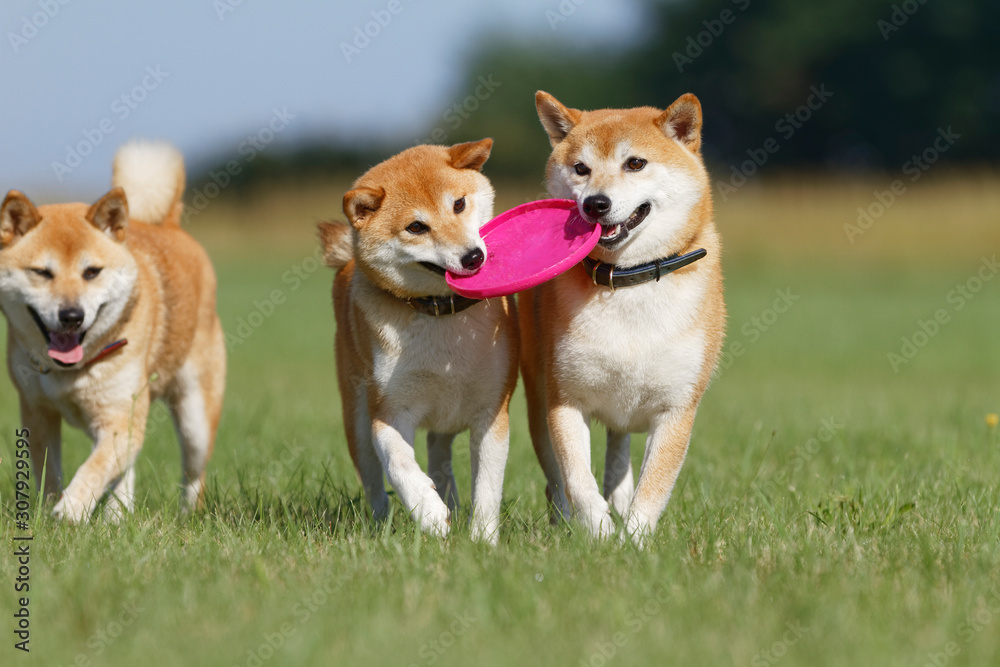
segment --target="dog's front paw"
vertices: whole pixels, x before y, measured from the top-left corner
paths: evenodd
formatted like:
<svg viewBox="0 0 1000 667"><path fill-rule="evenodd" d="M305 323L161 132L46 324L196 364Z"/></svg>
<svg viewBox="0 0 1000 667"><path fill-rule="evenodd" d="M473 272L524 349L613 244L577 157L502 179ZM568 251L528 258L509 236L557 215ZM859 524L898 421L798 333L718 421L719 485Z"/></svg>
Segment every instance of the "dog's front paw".
<svg viewBox="0 0 1000 667"><path fill-rule="evenodd" d="M449 511L446 505L432 488L430 493L425 495L420 503L411 513L419 523L421 531L443 538L447 536L450 530Z"/></svg>
<svg viewBox="0 0 1000 667"><path fill-rule="evenodd" d="M578 512L577 517L592 537L600 539L606 539L612 536L615 531L615 525L608 506L606 502L596 503L590 508L584 511Z"/></svg>
<svg viewBox="0 0 1000 667"><path fill-rule="evenodd" d="M496 546L498 542L499 532L499 517L492 517L487 519L482 517L475 513L471 523L471 536L474 541L487 543L492 546Z"/></svg>
<svg viewBox="0 0 1000 667"><path fill-rule="evenodd" d="M648 540L655 528L656 522L649 519L645 514L633 511L628 514L626 518L622 539L631 538L632 542L637 548L642 549L646 547Z"/></svg>
<svg viewBox="0 0 1000 667"><path fill-rule="evenodd" d="M88 521L90 516L90 508L82 501L67 493L64 493L53 509L51 514L57 519L75 524L84 523Z"/></svg>

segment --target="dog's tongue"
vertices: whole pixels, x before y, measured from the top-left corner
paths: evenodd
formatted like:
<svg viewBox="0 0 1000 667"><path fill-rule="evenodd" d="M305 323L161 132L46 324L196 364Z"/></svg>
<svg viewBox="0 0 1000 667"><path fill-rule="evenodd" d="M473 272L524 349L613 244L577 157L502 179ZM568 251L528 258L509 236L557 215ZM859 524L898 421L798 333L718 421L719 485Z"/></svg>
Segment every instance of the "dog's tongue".
<svg viewBox="0 0 1000 667"><path fill-rule="evenodd" d="M78 334L57 332L50 332L50 338L48 351L48 355L53 359L67 365L72 365L78 363L83 359L84 353Z"/></svg>

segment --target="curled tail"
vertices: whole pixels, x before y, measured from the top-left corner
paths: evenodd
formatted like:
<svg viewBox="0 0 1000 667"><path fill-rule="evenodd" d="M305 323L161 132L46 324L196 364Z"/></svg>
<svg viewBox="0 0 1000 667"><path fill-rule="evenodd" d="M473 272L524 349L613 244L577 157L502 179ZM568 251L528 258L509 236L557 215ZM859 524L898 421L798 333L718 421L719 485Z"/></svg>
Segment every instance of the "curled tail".
<svg viewBox="0 0 1000 667"><path fill-rule="evenodd" d="M334 222L322 222L318 224L318 232L325 263L339 272L353 257L353 247L352 228L344 222L336 221Z"/></svg>
<svg viewBox="0 0 1000 667"><path fill-rule="evenodd" d="M183 159L179 151L170 144L163 142L131 141L120 148L116 154L113 165L112 186L124 188L131 218L143 223L180 225L181 201L185 184L185 172Z"/></svg>

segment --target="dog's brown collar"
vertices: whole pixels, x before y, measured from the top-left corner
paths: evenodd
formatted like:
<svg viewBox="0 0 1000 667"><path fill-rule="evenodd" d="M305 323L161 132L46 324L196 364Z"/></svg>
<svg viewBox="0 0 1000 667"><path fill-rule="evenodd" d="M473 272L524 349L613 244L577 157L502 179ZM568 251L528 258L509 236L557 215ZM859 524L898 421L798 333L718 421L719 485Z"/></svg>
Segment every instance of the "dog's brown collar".
<svg viewBox="0 0 1000 667"><path fill-rule="evenodd" d="M474 299L454 294L446 296L438 296L416 297L403 300L419 313L431 316L454 315L480 302L480 299Z"/></svg>
<svg viewBox="0 0 1000 667"><path fill-rule="evenodd" d="M124 347L128 344L128 339L121 339L106 346L92 359L84 363L81 368L85 368L101 360ZM34 351L28 357L36 367L36 370L43 375L49 374L54 367L48 366L34 358Z"/></svg>
<svg viewBox="0 0 1000 667"><path fill-rule="evenodd" d="M92 359L84 364L85 367L93 364L103 359L113 353L119 350L128 344L128 339L121 339L106 346Z"/></svg>
<svg viewBox="0 0 1000 667"><path fill-rule="evenodd" d="M707 252L703 247L683 255L674 254L666 258L661 258L649 263L627 268L623 268L587 257L583 261L583 265L589 276L595 285L608 287L613 291L619 288L633 286L652 281L659 281L661 277L665 276L706 256Z"/></svg>

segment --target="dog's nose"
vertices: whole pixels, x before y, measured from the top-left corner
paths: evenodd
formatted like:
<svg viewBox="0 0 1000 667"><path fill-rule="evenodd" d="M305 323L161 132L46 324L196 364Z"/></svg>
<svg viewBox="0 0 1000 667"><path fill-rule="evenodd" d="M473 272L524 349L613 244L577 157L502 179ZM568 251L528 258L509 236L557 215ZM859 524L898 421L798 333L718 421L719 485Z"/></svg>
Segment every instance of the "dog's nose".
<svg viewBox="0 0 1000 667"><path fill-rule="evenodd" d="M67 329L72 329L79 328L82 324L85 318L84 312L81 308L75 307L67 307L59 310L58 315L60 323Z"/></svg>
<svg viewBox="0 0 1000 667"><path fill-rule="evenodd" d="M593 218L600 218L607 214L611 206L611 199L601 193L600 195L593 195L586 198L583 203L583 207L585 214Z"/></svg>
<svg viewBox="0 0 1000 667"><path fill-rule="evenodd" d="M475 248L464 255L461 259L461 263L464 269L469 270L477 270L482 266L485 257L483 252L480 248Z"/></svg>

